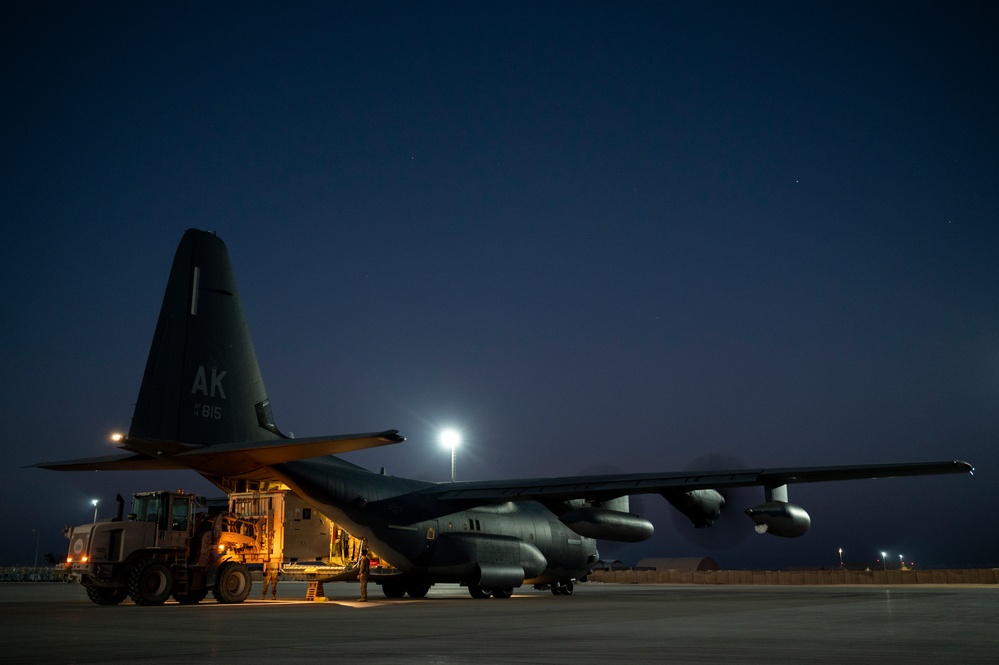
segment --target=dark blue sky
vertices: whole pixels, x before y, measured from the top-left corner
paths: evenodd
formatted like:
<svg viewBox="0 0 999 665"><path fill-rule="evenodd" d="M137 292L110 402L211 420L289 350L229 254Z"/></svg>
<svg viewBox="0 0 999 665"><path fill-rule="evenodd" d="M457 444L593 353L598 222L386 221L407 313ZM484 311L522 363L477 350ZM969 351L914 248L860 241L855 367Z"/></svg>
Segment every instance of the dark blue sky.
<svg viewBox="0 0 999 665"><path fill-rule="evenodd" d="M654 3L294 3L84 3L8 2L0 9L2 108L2 393L5 455L0 495L12 516L1 563L31 563L38 528L41 551L66 552L61 526L88 520L95 496L107 516L115 493L177 487L212 492L210 485L192 474L60 474L21 467L35 462L111 453L108 432L127 429L174 249L186 227L216 230L229 246L275 415L282 429L303 436L399 428L408 442L347 457L367 467L434 481L449 477L450 455L435 442L439 428L450 423L466 433L456 464L459 479L570 475L604 464L625 471L679 470L709 455L757 467L966 458L979 468L975 476L869 481L791 487L791 498L812 513L813 529L799 541L756 536L747 517L739 527L752 537L733 549L709 550L680 536L658 496L640 502L658 528L653 541L615 549L612 556L712 554L724 566L836 565L840 546L850 561L871 561L882 548L926 566L999 565L999 306L999 130L996 87L999 13L991 3L721 3L686 8Z"/></svg>

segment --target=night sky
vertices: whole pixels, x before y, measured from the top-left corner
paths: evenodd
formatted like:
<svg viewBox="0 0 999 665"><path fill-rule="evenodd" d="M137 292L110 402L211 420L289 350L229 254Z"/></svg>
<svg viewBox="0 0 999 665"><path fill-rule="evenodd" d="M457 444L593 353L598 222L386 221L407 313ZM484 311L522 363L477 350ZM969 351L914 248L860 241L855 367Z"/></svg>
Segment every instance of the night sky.
<svg viewBox="0 0 999 665"><path fill-rule="evenodd" d="M95 497L103 518L112 515L114 493L177 488L219 494L195 473L63 473L21 468L37 462L113 454L109 433L128 427L174 251L186 227L215 230L228 245L277 424L300 437L399 428L406 443L344 456L372 470L436 481L449 479L451 454L436 441L445 424L465 433L457 458L458 480L571 475L592 471L669 471L707 465L760 467L966 459L977 474L790 486L790 499L811 512L813 530L797 541L756 535L745 516L735 519L742 542L721 550L687 538L655 495L633 503L657 525L653 540L604 551L631 564L643 556L711 555L724 567L836 566L840 546L848 563L874 561L882 549L923 566L999 566L999 103L999 11L993 3L520 3L162 3L5 2L0 10L2 86L0 412L5 428L0 496L7 513L0 564L31 564L36 546L64 557L63 525L90 521Z"/></svg>

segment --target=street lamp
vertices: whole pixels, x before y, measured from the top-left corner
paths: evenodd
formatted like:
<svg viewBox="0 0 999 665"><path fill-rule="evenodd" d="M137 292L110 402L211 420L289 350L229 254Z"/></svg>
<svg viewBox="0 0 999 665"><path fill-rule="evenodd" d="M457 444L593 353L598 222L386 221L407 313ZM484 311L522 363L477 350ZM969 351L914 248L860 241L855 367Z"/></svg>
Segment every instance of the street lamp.
<svg viewBox="0 0 999 665"><path fill-rule="evenodd" d="M901 554L899 554L900 564L900 569L901 571L904 567L903 555Z"/></svg>
<svg viewBox="0 0 999 665"><path fill-rule="evenodd" d="M883 551L882 550L881 555L883 564L883 568L886 572L886 559L887 553Z"/></svg>
<svg viewBox="0 0 999 665"><path fill-rule="evenodd" d="M460 444L461 438L460 433L453 429L447 429L440 433L440 440L441 444L451 449L451 482L455 482L455 449Z"/></svg>
<svg viewBox="0 0 999 665"><path fill-rule="evenodd" d="M92 500L92 504L94 507L94 518L93 520L95 524L97 522L98 508L97 508L99 501L98 499L94 499Z"/></svg>
<svg viewBox="0 0 999 665"><path fill-rule="evenodd" d="M838 549L840 561L840 569L844 568L843 554L843 550L840 546Z"/></svg>

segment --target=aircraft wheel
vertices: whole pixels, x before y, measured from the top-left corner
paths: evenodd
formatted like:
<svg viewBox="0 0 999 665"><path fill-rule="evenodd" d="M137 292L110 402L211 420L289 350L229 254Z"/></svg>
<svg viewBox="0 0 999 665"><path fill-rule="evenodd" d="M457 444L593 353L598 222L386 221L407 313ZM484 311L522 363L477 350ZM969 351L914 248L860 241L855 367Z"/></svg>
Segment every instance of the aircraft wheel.
<svg viewBox="0 0 999 665"><path fill-rule="evenodd" d="M129 569L128 594L136 605L154 606L163 604L170 596L173 586L173 574L169 567L153 559L146 559L135 564Z"/></svg>
<svg viewBox="0 0 999 665"><path fill-rule="evenodd" d="M474 585L469 585L468 590L471 597L477 599L482 599L490 597L490 590L482 589L481 587Z"/></svg>
<svg viewBox="0 0 999 665"><path fill-rule="evenodd" d="M252 582L249 570L243 563L227 563L218 576L217 582L212 591L214 597L218 603L242 603L250 593Z"/></svg>
<svg viewBox="0 0 999 665"><path fill-rule="evenodd" d="M553 584L550 589L551 593L556 596L558 596L562 594L561 586L557 584Z"/></svg>
<svg viewBox="0 0 999 665"><path fill-rule="evenodd" d="M174 593L174 599L181 604L197 604L207 596L207 589L202 589L202 590L183 593Z"/></svg>
<svg viewBox="0 0 999 665"><path fill-rule="evenodd" d="M407 589L404 585L397 582L387 582L382 584L382 593L388 598L401 598L406 594Z"/></svg>
<svg viewBox="0 0 999 665"><path fill-rule="evenodd" d="M562 587L561 594L565 596L572 595L574 590L574 583L570 580L565 583Z"/></svg>
<svg viewBox="0 0 999 665"><path fill-rule="evenodd" d="M91 601L99 605L116 605L121 603L128 595L128 590L124 587L104 587L88 586L86 589L87 594Z"/></svg>
<svg viewBox="0 0 999 665"><path fill-rule="evenodd" d="M408 587L406 591L408 595L412 598L424 598L428 593L430 589L430 585L413 585Z"/></svg>
<svg viewBox="0 0 999 665"><path fill-rule="evenodd" d="M496 588L492 590L492 597L498 599L503 599L511 597L513 592L513 587L505 587L503 588Z"/></svg>

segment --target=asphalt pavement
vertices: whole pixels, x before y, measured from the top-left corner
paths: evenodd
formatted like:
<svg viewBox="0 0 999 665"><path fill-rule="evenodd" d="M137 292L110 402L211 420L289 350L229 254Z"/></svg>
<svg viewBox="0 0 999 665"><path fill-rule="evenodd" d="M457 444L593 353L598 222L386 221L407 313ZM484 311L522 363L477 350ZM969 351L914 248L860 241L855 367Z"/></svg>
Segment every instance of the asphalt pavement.
<svg viewBox="0 0 999 665"><path fill-rule="evenodd" d="M92 604L81 587L58 583L0 583L0 631L6 661L22 663L268 663L343 662L375 665L383 663L756 663L995 663L999 649L999 589L994 586L843 587L705 586L579 584L571 598L523 588L510 599L471 599L464 589L449 585L434 587L425 599L386 600L373 584L369 603L357 603L357 584L326 584L327 602L307 602L304 583L282 582L278 600L259 601L257 584L249 601L238 605L219 605L210 599L194 606L169 603L160 607L135 607L130 601L109 608Z"/></svg>

